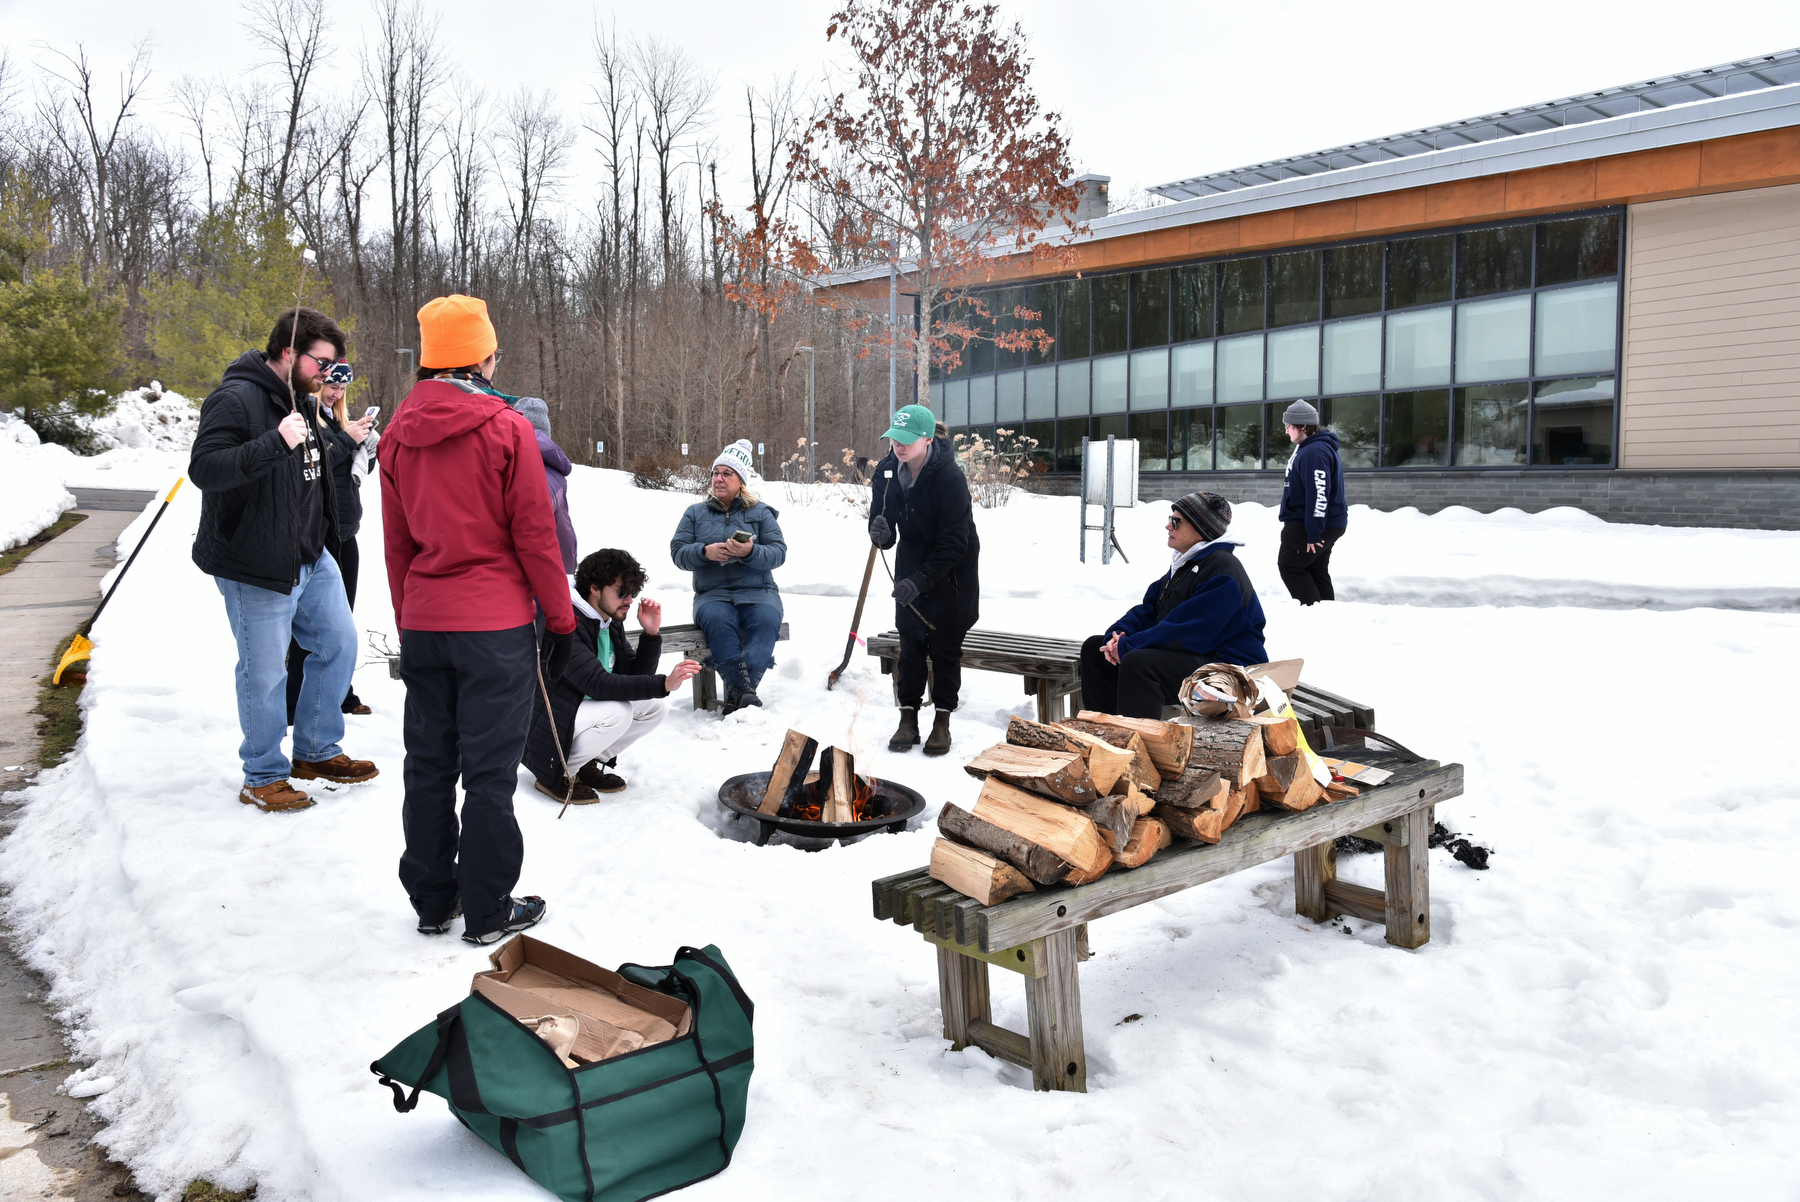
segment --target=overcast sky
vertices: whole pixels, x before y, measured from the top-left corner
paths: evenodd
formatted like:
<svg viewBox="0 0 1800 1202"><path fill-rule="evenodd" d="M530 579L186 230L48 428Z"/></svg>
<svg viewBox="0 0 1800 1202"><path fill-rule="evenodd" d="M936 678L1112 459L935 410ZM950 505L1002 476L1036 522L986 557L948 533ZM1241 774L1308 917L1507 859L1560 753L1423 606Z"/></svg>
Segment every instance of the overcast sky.
<svg viewBox="0 0 1800 1202"><path fill-rule="evenodd" d="M1150 185L1800 45L1800 0L1626 0L1524 0L1482 5L1411 0L1262 0L1256 3L1208 4L1185 0L1035 0L1002 8L1025 27L1036 64L1032 79L1046 107L1062 113L1080 169L1112 174L1115 198ZM743 86L790 72L819 80L837 47L823 41L830 0L686 0L626 6L559 0L434 0L453 63L502 92L524 85L551 88L575 111L587 95L589 31L597 15L628 34L653 35L681 47L717 79L715 114L721 143L741 140ZM0 0L0 42L31 76L46 47L70 48L78 39L111 78L137 38L153 39L154 95L145 117L178 131L163 102L167 86L183 74L237 76L253 65L237 4L229 0L162 0L154 4L63 0ZM333 3L328 84L349 84L369 21L367 2ZM581 177L575 177L565 198L580 204ZM592 141L583 141L581 162L592 163Z"/></svg>

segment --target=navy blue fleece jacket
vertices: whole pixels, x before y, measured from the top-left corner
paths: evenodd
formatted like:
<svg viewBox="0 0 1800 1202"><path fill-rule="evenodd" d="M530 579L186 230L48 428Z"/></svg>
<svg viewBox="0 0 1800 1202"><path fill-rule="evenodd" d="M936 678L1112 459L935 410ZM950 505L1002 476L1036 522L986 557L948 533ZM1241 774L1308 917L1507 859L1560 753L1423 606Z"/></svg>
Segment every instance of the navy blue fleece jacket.
<svg viewBox="0 0 1800 1202"><path fill-rule="evenodd" d="M1142 603L1109 626L1108 632L1123 631L1118 650L1121 656L1128 651L1151 648L1181 649L1207 661L1249 665L1268 662L1263 637L1265 616L1249 580L1230 543L1215 542L1178 569L1195 577L1191 594L1158 621L1158 601L1163 589L1174 581L1173 573L1166 573L1148 587Z"/></svg>
<svg viewBox="0 0 1800 1202"><path fill-rule="evenodd" d="M1308 543L1319 542L1327 529L1347 528L1347 511L1338 439L1331 431L1322 431L1307 438L1296 448L1287 465L1279 517L1280 522L1304 521Z"/></svg>

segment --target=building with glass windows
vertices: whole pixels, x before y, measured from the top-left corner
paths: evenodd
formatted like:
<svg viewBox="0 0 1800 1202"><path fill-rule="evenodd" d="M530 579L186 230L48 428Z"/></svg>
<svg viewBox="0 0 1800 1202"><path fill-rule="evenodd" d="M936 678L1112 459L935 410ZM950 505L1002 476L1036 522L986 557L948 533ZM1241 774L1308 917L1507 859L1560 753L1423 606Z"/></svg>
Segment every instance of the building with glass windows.
<svg viewBox="0 0 1800 1202"><path fill-rule="evenodd" d="M1078 471L1081 439L1136 438L1144 495L1170 497L1204 486L1238 500L1276 500L1290 447L1279 416L1294 398L1312 399L1341 442L1350 502L1393 508L1578 506L1610 519L1678 524L1800 527L1800 50L1776 54L1155 188L1173 204L1093 218L1075 239L1079 270L1050 277L1026 260L999 261L986 307L1000 315L1024 308L1055 338L1046 351L1004 352L984 340L929 383L933 409L957 432L1024 431L1051 481ZM883 269L834 278L837 290L886 298Z"/></svg>

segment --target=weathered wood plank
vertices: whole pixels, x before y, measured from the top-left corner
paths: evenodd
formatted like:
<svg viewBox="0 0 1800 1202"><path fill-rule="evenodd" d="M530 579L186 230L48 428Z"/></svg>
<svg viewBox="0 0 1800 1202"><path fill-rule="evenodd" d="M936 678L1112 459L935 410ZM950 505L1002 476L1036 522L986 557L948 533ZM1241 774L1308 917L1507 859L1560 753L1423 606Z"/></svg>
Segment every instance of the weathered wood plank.
<svg viewBox="0 0 1800 1202"><path fill-rule="evenodd" d="M1086 1060L1078 975L1076 930L1068 927L1043 938L1046 974L1026 981L1027 1008L1034 1089L1086 1093Z"/></svg>
<svg viewBox="0 0 1800 1202"><path fill-rule="evenodd" d="M973 945L960 943L928 931L922 933L925 940L942 950L947 950L1030 978L1043 976L1047 969L1043 940L1035 940L1023 945L994 952L986 952Z"/></svg>
<svg viewBox="0 0 1800 1202"><path fill-rule="evenodd" d="M1427 806L1389 824L1405 826L1406 842L1400 845L1389 845L1384 848L1386 893L1384 918L1387 942L1405 948L1417 948L1430 940L1429 883L1429 844L1435 809Z"/></svg>
<svg viewBox="0 0 1800 1202"><path fill-rule="evenodd" d="M874 915L877 920L886 920L898 913L890 899L897 888L930 879L928 869L917 869L874 880L871 885Z"/></svg>
<svg viewBox="0 0 1800 1202"><path fill-rule="evenodd" d="M1296 914L1319 923L1328 922L1333 915L1325 898L1325 885L1336 880L1335 842L1327 841L1314 846L1300 849L1293 854Z"/></svg>
<svg viewBox="0 0 1800 1202"><path fill-rule="evenodd" d="M976 1047L994 1057L1027 1069L1032 1067L1030 1040L1025 1036L995 1025L989 1020L976 1020L967 1025L968 1044Z"/></svg>
<svg viewBox="0 0 1800 1202"><path fill-rule="evenodd" d="M1395 819L1382 823L1373 825L1353 833L1354 837L1392 847L1403 847L1408 845L1410 841L1411 824L1402 819Z"/></svg>
<svg viewBox="0 0 1800 1202"><path fill-rule="evenodd" d="M971 1023L991 1023L991 1004L987 964L939 946L937 953L944 1037L952 1042L953 1048L960 1049L969 1044L968 1030Z"/></svg>
<svg viewBox="0 0 1800 1202"><path fill-rule="evenodd" d="M1347 913L1366 921L1382 923L1386 921L1386 898L1383 891L1333 879L1325 881L1322 889L1328 914Z"/></svg>

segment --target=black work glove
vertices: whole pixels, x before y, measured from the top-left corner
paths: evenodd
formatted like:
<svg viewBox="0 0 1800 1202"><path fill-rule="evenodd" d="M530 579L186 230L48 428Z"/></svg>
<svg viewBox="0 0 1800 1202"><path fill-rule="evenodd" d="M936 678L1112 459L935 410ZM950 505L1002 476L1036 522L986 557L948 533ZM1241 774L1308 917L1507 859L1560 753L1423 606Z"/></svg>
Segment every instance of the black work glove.
<svg viewBox="0 0 1800 1202"><path fill-rule="evenodd" d="M892 529L890 524L884 516L876 516L869 522L869 532L872 542L879 547L885 547L891 544L892 538Z"/></svg>
<svg viewBox="0 0 1800 1202"><path fill-rule="evenodd" d="M919 595L920 589L911 576L896 581L892 595L894 600L901 606L911 606Z"/></svg>
<svg viewBox="0 0 1800 1202"><path fill-rule="evenodd" d="M544 641L541 647L545 677L550 681L559 681L571 655L574 637L574 631L557 634L546 629Z"/></svg>

